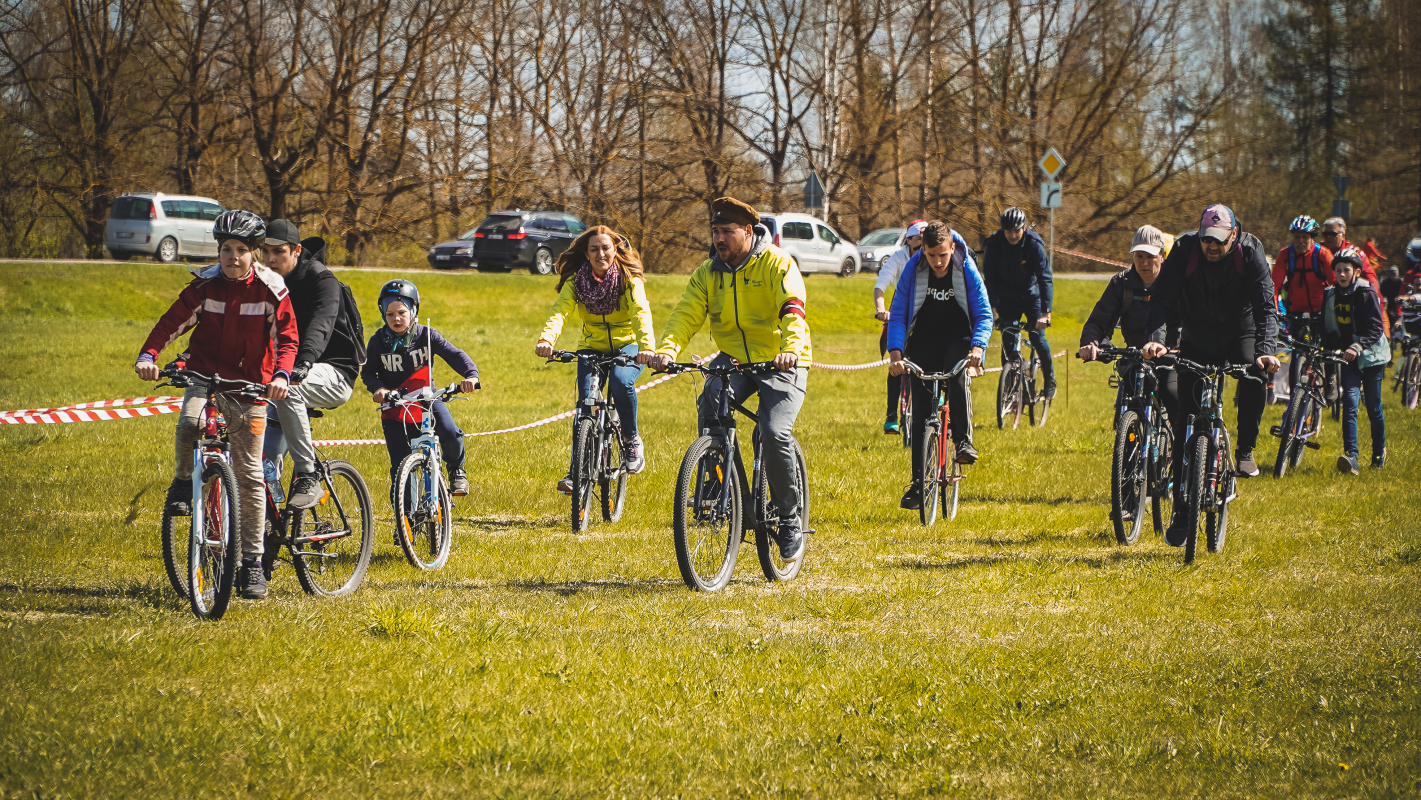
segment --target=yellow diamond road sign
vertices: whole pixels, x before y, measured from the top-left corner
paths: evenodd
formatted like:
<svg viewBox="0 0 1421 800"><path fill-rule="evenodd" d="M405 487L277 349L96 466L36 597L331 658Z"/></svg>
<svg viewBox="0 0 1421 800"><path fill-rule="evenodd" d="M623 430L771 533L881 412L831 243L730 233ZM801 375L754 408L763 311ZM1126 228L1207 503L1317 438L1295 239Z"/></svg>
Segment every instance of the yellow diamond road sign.
<svg viewBox="0 0 1421 800"><path fill-rule="evenodd" d="M1048 181L1053 181L1066 165L1064 158L1053 148L1050 148L1038 163L1039 166L1045 175Z"/></svg>

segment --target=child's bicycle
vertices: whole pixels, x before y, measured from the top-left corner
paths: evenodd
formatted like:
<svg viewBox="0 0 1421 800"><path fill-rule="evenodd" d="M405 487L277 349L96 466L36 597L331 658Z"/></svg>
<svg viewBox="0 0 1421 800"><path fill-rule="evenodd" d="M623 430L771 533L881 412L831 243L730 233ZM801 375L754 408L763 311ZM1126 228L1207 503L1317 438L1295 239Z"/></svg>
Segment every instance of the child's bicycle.
<svg viewBox="0 0 1421 800"><path fill-rule="evenodd" d="M903 365L921 380L929 384L929 394L933 399L933 408L927 411L922 449L920 518L923 525L932 525L937 518L939 493L944 515L949 520L955 519L958 508L960 484L964 477L964 466L957 461L950 436L950 411L946 396L946 382L955 378L966 368L967 360L962 360L948 372L925 374L919 366L905 359Z"/></svg>
<svg viewBox="0 0 1421 800"><path fill-rule="evenodd" d="M598 392L577 406L574 422L569 479L572 485L570 522L573 532L581 532L587 528L595 490L600 494L602 519L608 522L617 522L621 517L627 493L628 473L622 461L623 443L620 421L614 405L606 397L606 385L611 369L618 366L635 366L635 359L621 354L610 355L598 353L585 354L556 349L548 360L569 363L584 360L597 371Z"/></svg>
<svg viewBox="0 0 1421 800"><path fill-rule="evenodd" d="M184 536L178 517L164 513L162 532L164 561L168 576L175 590L187 597L195 615L204 619L220 619L229 606L238 564L241 560L240 509L235 473L232 468L226 423L215 402L217 393L256 401L267 390L264 385L203 375L178 366L170 365L159 373L167 382L157 385L184 388L199 386L206 390L205 402L200 415L201 434L193 450L192 495L188 530Z"/></svg>
<svg viewBox="0 0 1421 800"><path fill-rule="evenodd" d="M1051 400L1036 392L1036 378L1039 366L1035 348L1027 347L1030 352L1029 359L1023 359L1020 352L1023 340L1022 329L1018 324L1001 328L1003 334L1015 334L1017 344L1016 352L1005 355L1004 362L1000 374L997 393L997 416L999 429L1004 428L1007 417L1011 416L1013 429L1017 429L1023 409L1027 412L1030 424L1044 427L1050 410ZM1040 405L1039 416L1037 409Z"/></svg>
<svg viewBox="0 0 1421 800"><path fill-rule="evenodd" d="M460 383L456 382L441 390L424 387L405 395L397 391L389 393L380 407L382 411L419 405L422 413L417 435L410 440L411 454L403 459L396 469L391 488L391 505L394 510L395 538L410 564L422 570L437 570L445 564L450 552L452 536L452 505L450 491L442 470L443 466L432 407L435 402L447 402L460 392Z"/></svg>
<svg viewBox="0 0 1421 800"><path fill-rule="evenodd" d="M1421 301L1408 299L1401 302L1402 333L1396 339L1402 353L1394 376L1393 391L1400 389L1402 405L1408 409L1415 409L1421 399Z"/></svg>
<svg viewBox="0 0 1421 800"><path fill-rule="evenodd" d="M758 423L758 417L733 399L729 379L731 375L769 374L777 370L772 362L737 364L733 362L720 366L692 363L673 363L664 371L671 374L697 369L708 377L720 377L715 427L704 429L683 458L675 490L673 514L674 537L679 570L688 588L715 592L728 584L735 568L739 545L752 531L762 571L767 581L791 580L800 572L807 549L807 542L795 560L782 560L774 536L779 522L762 462L762 438L757 424L753 436L753 471L748 480L738 444L735 410ZM802 449L793 440L800 498L799 516L803 535L810 535L807 467ZM747 497L753 500L753 515L747 520L743 506Z"/></svg>
<svg viewBox="0 0 1421 800"><path fill-rule="evenodd" d="M1293 357L1302 359L1296 383L1291 387L1289 403L1280 424L1271 428L1270 433L1280 438L1278 454L1274 464L1274 478L1283 478L1289 467L1299 467L1307 448L1320 449L1320 444L1310 440L1321 431L1322 409L1328 406L1324 390L1324 363L1344 364L1340 351L1323 349L1287 336L1281 336L1280 343L1293 349Z"/></svg>

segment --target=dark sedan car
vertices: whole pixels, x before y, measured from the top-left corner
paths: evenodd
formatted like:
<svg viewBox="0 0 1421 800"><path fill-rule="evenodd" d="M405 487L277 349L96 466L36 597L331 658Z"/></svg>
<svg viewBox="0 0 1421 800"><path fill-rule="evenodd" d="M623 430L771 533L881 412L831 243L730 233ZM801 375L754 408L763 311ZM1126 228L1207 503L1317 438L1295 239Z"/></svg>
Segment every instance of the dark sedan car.
<svg viewBox="0 0 1421 800"><path fill-rule="evenodd" d="M587 226L579 220L565 213L553 211L527 211L516 209L492 213L476 228L463 234L456 240L435 245L428 257L429 263L436 268L475 267L482 270L511 270L518 267L525 267L535 274L552 275L556 259Z"/></svg>

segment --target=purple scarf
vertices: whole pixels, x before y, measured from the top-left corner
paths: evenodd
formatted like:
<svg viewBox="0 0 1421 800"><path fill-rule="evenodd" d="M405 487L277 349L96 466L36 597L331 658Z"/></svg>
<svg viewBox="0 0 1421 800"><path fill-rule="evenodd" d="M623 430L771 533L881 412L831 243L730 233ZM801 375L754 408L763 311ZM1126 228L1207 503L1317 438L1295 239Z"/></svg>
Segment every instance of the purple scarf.
<svg viewBox="0 0 1421 800"><path fill-rule="evenodd" d="M619 308L621 288L620 283L620 268L614 264L600 280L596 278L590 261L584 261L573 277L575 298L587 308L589 312L598 315L610 314Z"/></svg>

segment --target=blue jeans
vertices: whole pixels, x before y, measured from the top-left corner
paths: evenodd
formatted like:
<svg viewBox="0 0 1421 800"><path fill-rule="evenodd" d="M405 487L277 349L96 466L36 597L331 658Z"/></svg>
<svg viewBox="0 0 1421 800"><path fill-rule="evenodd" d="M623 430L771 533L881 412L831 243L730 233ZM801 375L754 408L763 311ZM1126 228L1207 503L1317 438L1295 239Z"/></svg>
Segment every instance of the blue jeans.
<svg viewBox="0 0 1421 800"><path fill-rule="evenodd" d="M1369 419L1373 458L1380 458L1385 449L1385 425L1381 395L1385 364L1360 369L1354 361L1341 367L1342 398L1342 413L1341 417L1344 449L1347 455L1356 460L1359 448L1357 426L1359 396L1364 395Z"/></svg>
<svg viewBox="0 0 1421 800"><path fill-rule="evenodd" d="M639 403L633 386L644 370L644 366L614 367L610 372L608 382L608 393L618 413L624 441L629 441L638 435L637 412ZM579 360L577 369L578 397L579 404L590 397L595 397L599 389L596 378L597 372L589 363ZM640 350L634 342L619 349L622 354L634 358ZM600 352L590 349L576 351L580 354L594 354Z"/></svg>
<svg viewBox="0 0 1421 800"><path fill-rule="evenodd" d="M1036 329L1037 318L1032 317L1034 309L1027 309L1014 314L1009 310L1000 312L997 322L999 329L1018 324L1023 316L1029 317L1024 325L1029 329L1029 340L1031 348L1035 351L1043 378L1047 384L1054 383L1054 370L1049 343L1046 338L1044 329ZM1001 363L1005 365L1008 359L1017 357L1018 335L1002 329L1001 340Z"/></svg>

